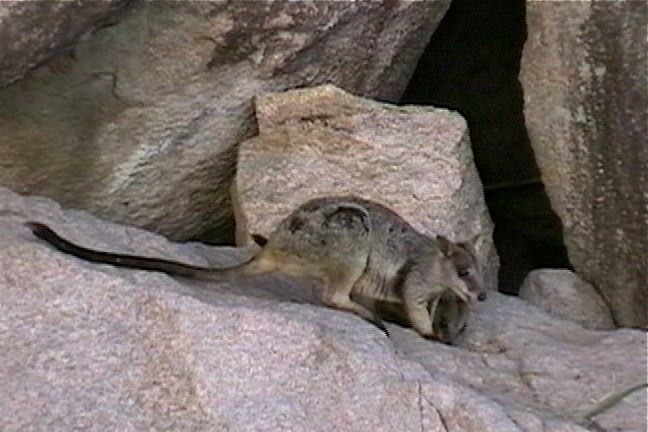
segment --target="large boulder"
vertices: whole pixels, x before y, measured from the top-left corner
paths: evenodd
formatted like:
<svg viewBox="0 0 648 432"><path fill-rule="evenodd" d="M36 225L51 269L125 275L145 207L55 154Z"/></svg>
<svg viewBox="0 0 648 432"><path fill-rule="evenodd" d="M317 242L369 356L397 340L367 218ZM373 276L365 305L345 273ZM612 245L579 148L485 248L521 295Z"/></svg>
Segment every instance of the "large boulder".
<svg viewBox="0 0 648 432"><path fill-rule="evenodd" d="M552 206L563 221L565 239L570 259L578 274L595 286L611 309L616 323L622 326L647 327L648 323L648 220L646 201L648 178L648 135L647 48L648 2L551 2L527 1L528 38L523 52L521 78L525 96L525 116L532 144Z"/></svg>
<svg viewBox="0 0 648 432"><path fill-rule="evenodd" d="M0 52L0 88L20 78L31 68L37 66L51 57L67 50L83 35L109 23L116 18L115 13L127 4L129 0L81 1L41 2L7 0L0 2L0 38L2 45Z"/></svg>
<svg viewBox="0 0 648 432"><path fill-rule="evenodd" d="M519 291L519 297L551 314L557 315L564 319L577 322L585 328L607 330L615 327L610 311L600 295L593 286L568 269L535 269L528 274Z"/></svg>
<svg viewBox="0 0 648 432"><path fill-rule="evenodd" d="M498 260L492 239L493 226L484 202L481 184L473 160L466 123L457 112L430 107L403 107L379 103L351 95L330 85L266 95L255 100L260 135L241 143L234 191L238 241L243 245L251 233L267 234L298 205L314 197L328 195L355 195L382 203L395 211L420 231L428 235L443 234L455 240L473 240L482 264L487 288L496 289Z"/></svg>
<svg viewBox="0 0 648 432"><path fill-rule="evenodd" d="M605 401L645 380L645 333L637 330L591 331L549 315L520 300L495 293L472 314L465 335L454 348L422 339L412 330L390 325L391 338L356 316L311 304L305 284L279 277L261 277L234 285L192 282L153 273L88 263L60 253L32 236L22 223L29 218L49 223L65 236L90 247L171 258L201 265L231 265L249 256L250 250L172 243L151 233L106 222L77 211L64 211L50 199L24 197L0 188L0 389L0 427L3 431L42 430L106 430L359 431L458 430L468 432L541 432L632 431L645 430L645 391L634 391L609 406ZM296 304L291 293L305 294Z"/></svg>
<svg viewBox="0 0 648 432"><path fill-rule="evenodd" d="M329 82L361 95L396 101L406 85L422 49L448 7L448 2L158 2L131 2L124 16L76 43L74 49L55 58L0 92L0 184L17 191L49 196L69 207L88 209L108 219L151 229L177 239L231 240L233 221L228 193L235 167L235 145L256 132L251 98L265 92ZM47 2L21 2L48 9Z"/></svg>

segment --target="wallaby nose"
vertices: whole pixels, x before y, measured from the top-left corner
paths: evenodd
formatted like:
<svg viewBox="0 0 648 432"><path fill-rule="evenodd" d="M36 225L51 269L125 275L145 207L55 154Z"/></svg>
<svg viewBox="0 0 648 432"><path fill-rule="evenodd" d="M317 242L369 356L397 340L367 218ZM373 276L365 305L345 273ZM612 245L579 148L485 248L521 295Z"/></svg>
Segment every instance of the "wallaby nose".
<svg viewBox="0 0 648 432"><path fill-rule="evenodd" d="M486 292L480 292L477 297L478 301L480 301L481 302L486 300L487 299L487 295Z"/></svg>

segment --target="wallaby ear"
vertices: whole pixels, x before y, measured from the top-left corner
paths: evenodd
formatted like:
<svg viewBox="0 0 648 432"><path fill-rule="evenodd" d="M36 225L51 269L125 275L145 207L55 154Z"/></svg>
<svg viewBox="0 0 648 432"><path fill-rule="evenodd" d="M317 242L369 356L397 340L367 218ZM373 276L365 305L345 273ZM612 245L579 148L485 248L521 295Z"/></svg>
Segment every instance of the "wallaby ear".
<svg viewBox="0 0 648 432"><path fill-rule="evenodd" d="M442 235L438 235L437 234L436 239L438 241L439 247L441 251L445 257L449 257L452 255L453 249L453 243L446 237Z"/></svg>

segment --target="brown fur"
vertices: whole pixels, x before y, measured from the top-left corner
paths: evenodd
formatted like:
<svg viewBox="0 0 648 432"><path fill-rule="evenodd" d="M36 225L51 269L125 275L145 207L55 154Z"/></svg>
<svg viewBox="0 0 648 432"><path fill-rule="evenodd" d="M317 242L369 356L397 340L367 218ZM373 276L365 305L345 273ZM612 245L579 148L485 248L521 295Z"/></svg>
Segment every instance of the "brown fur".
<svg viewBox="0 0 648 432"><path fill-rule="evenodd" d="M481 280L474 256L466 247L440 236L434 239L419 233L399 216L388 208L372 201L347 196L318 198L306 202L281 221L269 238L256 235L255 239L262 247L257 254L248 261L238 266L223 269L199 267L160 259L96 251L78 246L60 237L45 225L34 222L26 223L35 234L60 250L90 261L140 269L160 271L175 275L206 280L219 280L275 272L295 277L317 281L322 288L320 296L323 303L333 308L353 312L388 333L378 313L376 303L383 302L401 305L408 322L424 337L437 338L432 321L436 315L436 304L448 302L441 297L448 291L465 303L469 303L483 295ZM364 298L365 302L356 301L355 297Z"/></svg>

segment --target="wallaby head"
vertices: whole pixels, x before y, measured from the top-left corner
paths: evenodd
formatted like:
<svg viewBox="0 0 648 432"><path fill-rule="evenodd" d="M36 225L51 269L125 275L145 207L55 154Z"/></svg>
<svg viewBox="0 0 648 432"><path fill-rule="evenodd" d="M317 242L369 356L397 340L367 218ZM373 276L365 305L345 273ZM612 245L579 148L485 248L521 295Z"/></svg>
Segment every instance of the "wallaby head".
<svg viewBox="0 0 648 432"><path fill-rule="evenodd" d="M480 268L476 256L476 252L471 242L453 242L441 235L437 235L437 239L441 252L452 268L456 276L455 283L466 287L470 297L468 300L473 301L475 300L482 301L486 300L487 296Z"/></svg>
<svg viewBox="0 0 648 432"><path fill-rule="evenodd" d="M447 344L453 344L466 327L470 305L460 299L450 291L446 291L440 298L433 317L433 326L434 332L439 340Z"/></svg>

